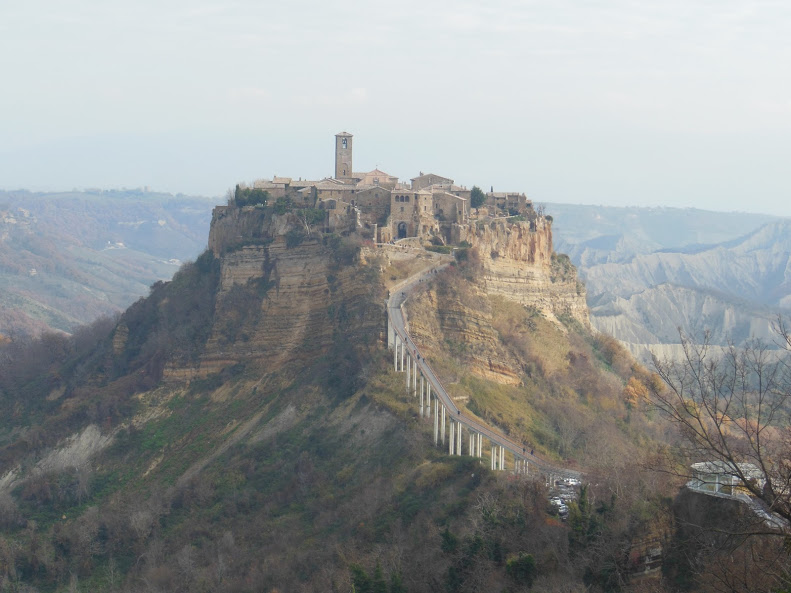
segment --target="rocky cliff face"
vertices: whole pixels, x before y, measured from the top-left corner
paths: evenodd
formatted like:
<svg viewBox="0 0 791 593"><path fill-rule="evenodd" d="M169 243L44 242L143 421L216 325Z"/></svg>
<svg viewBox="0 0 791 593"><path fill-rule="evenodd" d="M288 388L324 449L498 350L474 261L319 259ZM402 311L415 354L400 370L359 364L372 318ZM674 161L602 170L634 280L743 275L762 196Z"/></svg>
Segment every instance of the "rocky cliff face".
<svg viewBox="0 0 791 593"><path fill-rule="evenodd" d="M359 246L352 240L309 231L294 213L276 214L272 209L219 207L214 210L208 246L220 261L220 276L213 326L198 368L169 367L167 374L172 378L216 372L242 361L259 360L271 368L314 360L342 346L372 344L381 334L384 318L380 263L367 264L359 259ZM458 294L451 279L426 294L437 314L414 325L417 334L442 332L448 341L462 346L463 355L478 375L506 383L519 383L522 369L517 359L504 348L491 324L492 311L486 295L503 297L537 310L561 327L558 316L570 316L589 328L584 292L569 261L552 253L551 222L541 217L534 221L455 227L456 242L466 241L479 256L473 288L474 295Z"/></svg>
<svg viewBox="0 0 791 593"><path fill-rule="evenodd" d="M476 375L502 384L517 385L521 383L522 366L515 356L504 347L497 332L492 325L492 307L481 287L467 284L462 278L453 278L454 271L447 271L440 278L440 282L416 293L407 308L410 334L428 358L434 361L446 351L459 360L464 367Z"/></svg>
<svg viewBox="0 0 791 593"><path fill-rule="evenodd" d="M492 297L499 297L536 310L555 324L560 331L566 331L558 317L570 317L590 329L583 285L577 281L576 270L567 257L554 254L552 247L551 221L540 218L532 222L497 222L486 225L461 225L454 227L454 241L460 244L468 243L474 251L460 271L449 269L440 278L440 282L415 293L412 306L408 306L410 332L430 358L434 352L448 351L462 367L481 377L504 384L519 385L525 371L519 357L506 346L494 326L495 312Z"/></svg>
<svg viewBox="0 0 791 593"><path fill-rule="evenodd" d="M217 207L214 212L208 245L220 260L220 277L214 323L198 369L169 368L167 373L171 378L216 372L245 360L259 360L270 369L316 359L342 344L363 347L375 343L384 325L384 296L378 277L378 266L360 260L358 244L353 240L308 233L301 221L292 214L277 215L262 209Z"/></svg>
<svg viewBox="0 0 791 593"><path fill-rule="evenodd" d="M532 222L494 222L487 225L467 225L457 227L456 234L459 242L465 241L478 251L484 271L483 282L488 295L498 295L526 306L535 308L551 319L556 320L558 316L568 316L574 318L586 327L590 327L584 287L577 279L576 271L566 256L553 254L551 221L541 217Z"/></svg>

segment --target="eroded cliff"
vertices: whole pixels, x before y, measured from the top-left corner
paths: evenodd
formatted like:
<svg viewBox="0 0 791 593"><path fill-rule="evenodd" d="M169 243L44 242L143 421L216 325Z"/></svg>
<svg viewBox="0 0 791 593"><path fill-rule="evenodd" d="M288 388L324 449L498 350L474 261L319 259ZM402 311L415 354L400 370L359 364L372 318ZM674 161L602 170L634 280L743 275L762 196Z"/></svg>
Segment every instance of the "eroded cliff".
<svg viewBox="0 0 791 593"><path fill-rule="evenodd" d="M346 347L370 347L380 337L384 322L383 293L377 264L360 257L359 240L314 232L293 213L276 214L271 209L218 207L214 212L208 245L220 262L220 275L213 325L198 366L188 368L174 364L165 371L172 378L193 374L203 375L219 371L244 361L257 360L273 370L287 364L296 367Z"/></svg>
<svg viewBox="0 0 791 593"><path fill-rule="evenodd" d="M536 220L519 222L498 221L484 224L458 226L455 230L458 243L465 242L476 250L483 270L481 281L488 295L498 295L526 306L535 308L552 321L563 315L577 320L586 328L590 327L584 285L578 281L576 270L567 257L553 253L551 220L539 216Z"/></svg>
<svg viewBox="0 0 791 593"><path fill-rule="evenodd" d="M560 334L567 332L563 321L574 320L588 330L590 326L583 285L577 279L575 268L565 256L552 253L551 221L538 216L534 221L496 221L488 224L460 225L454 228L454 242L463 246L458 253L460 261L458 268L445 271L436 282L417 292L409 309L410 333L429 355L448 352L459 366L479 376L502 384L517 385L522 382L527 362L523 353L516 353L504 342L502 334L517 332L524 328L503 328L498 320L498 299L515 303L525 308L529 314L541 316L551 322L546 330ZM448 367L445 378L452 381L454 371Z"/></svg>

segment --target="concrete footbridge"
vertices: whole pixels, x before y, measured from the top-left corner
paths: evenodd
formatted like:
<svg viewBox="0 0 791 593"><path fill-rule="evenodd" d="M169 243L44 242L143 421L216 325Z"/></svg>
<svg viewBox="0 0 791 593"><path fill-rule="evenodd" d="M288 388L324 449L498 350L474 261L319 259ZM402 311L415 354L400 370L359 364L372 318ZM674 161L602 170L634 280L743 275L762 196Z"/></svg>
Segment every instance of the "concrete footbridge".
<svg viewBox="0 0 791 593"><path fill-rule="evenodd" d="M426 281L440 269L446 267L449 263L442 263L409 278L393 288L387 302L388 330L388 348L393 351L393 362L395 371L405 373L406 392L415 398L421 418L433 419L433 437L435 446L447 446L449 455L461 455L465 452L472 457L484 458L484 438L487 445L492 470L506 470L507 466L516 473L542 478L552 486L559 479L580 480L580 472L556 466L537 457L525 446L512 440L486 424L467 416L460 410L409 335L403 308L411 293L420 282Z"/></svg>

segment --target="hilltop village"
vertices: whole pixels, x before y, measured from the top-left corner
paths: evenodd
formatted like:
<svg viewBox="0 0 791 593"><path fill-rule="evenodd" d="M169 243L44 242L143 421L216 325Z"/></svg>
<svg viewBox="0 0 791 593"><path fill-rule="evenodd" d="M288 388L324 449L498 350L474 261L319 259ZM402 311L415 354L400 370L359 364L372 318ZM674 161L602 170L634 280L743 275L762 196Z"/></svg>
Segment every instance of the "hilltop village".
<svg viewBox="0 0 791 593"><path fill-rule="evenodd" d="M456 185L452 179L435 174L421 172L407 183L401 181L396 177L378 169L368 172L353 172L353 136L345 131L335 135L335 176L315 181L276 176L270 180L256 180L251 188L242 186L236 191L254 195L259 192L266 192L271 199L279 200L284 205L325 211L322 230L343 234L354 232L380 243L411 237L437 244L458 243L460 238L454 230L454 225L468 225L471 219L482 220L518 216L529 222L534 231L538 215L524 193L512 192L484 192L476 188L469 189Z"/></svg>
<svg viewBox="0 0 791 593"><path fill-rule="evenodd" d="M452 179L431 173L418 175L407 184L378 169L367 173L352 172L352 136L344 132L335 136L335 176L317 181L278 177L237 186L228 196L228 205L214 208L208 246L221 263L221 294L252 283L276 287L266 298L269 314L282 299L282 315L295 324L303 311L305 328L323 319L332 298L338 297L337 307L343 307L348 298L321 279L329 277L336 284L343 274L354 273L354 266L338 267L339 258L351 264L359 251L362 260L382 259L377 274L398 261L421 261L427 251L454 255L479 269L479 282L483 292L531 308L561 328L563 319L572 318L587 329L590 325L584 290L568 257L554 253L552 243L552 221L521 192L496 193L456 186ZM301 349L305 337L290 326L288 333L271 342L279 330L266 327L266 322L249 328L247 343L226 344L219 334L204 352L198 373L216 372L228 365L230 360L287 355L286 341L296 337L295 349ZM521 382L519 367L490 354L482 361L479 374L509 384ZM349 258L335 253L328 258L327 247L344 245ZM322 344L311 329L311 344ZM328 333L325 344L330 349L334 339ZM398 250L385 249L392 242L398 242ZM393 281L400 277L396 272L387 276Z"/></svg>

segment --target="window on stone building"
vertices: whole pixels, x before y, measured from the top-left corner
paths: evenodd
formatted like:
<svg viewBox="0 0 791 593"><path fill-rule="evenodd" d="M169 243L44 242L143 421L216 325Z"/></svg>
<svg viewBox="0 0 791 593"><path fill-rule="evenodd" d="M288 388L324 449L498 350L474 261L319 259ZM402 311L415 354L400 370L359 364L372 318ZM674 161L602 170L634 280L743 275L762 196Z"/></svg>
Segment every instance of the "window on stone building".
<svg viewBox="0 0 791 593"><path fill-rule="evenodd" d="M344 138L342 140L342 148L346 149L347 147L347 140L348 139ZM345 170L344 173L345 175Z"/></svg>

